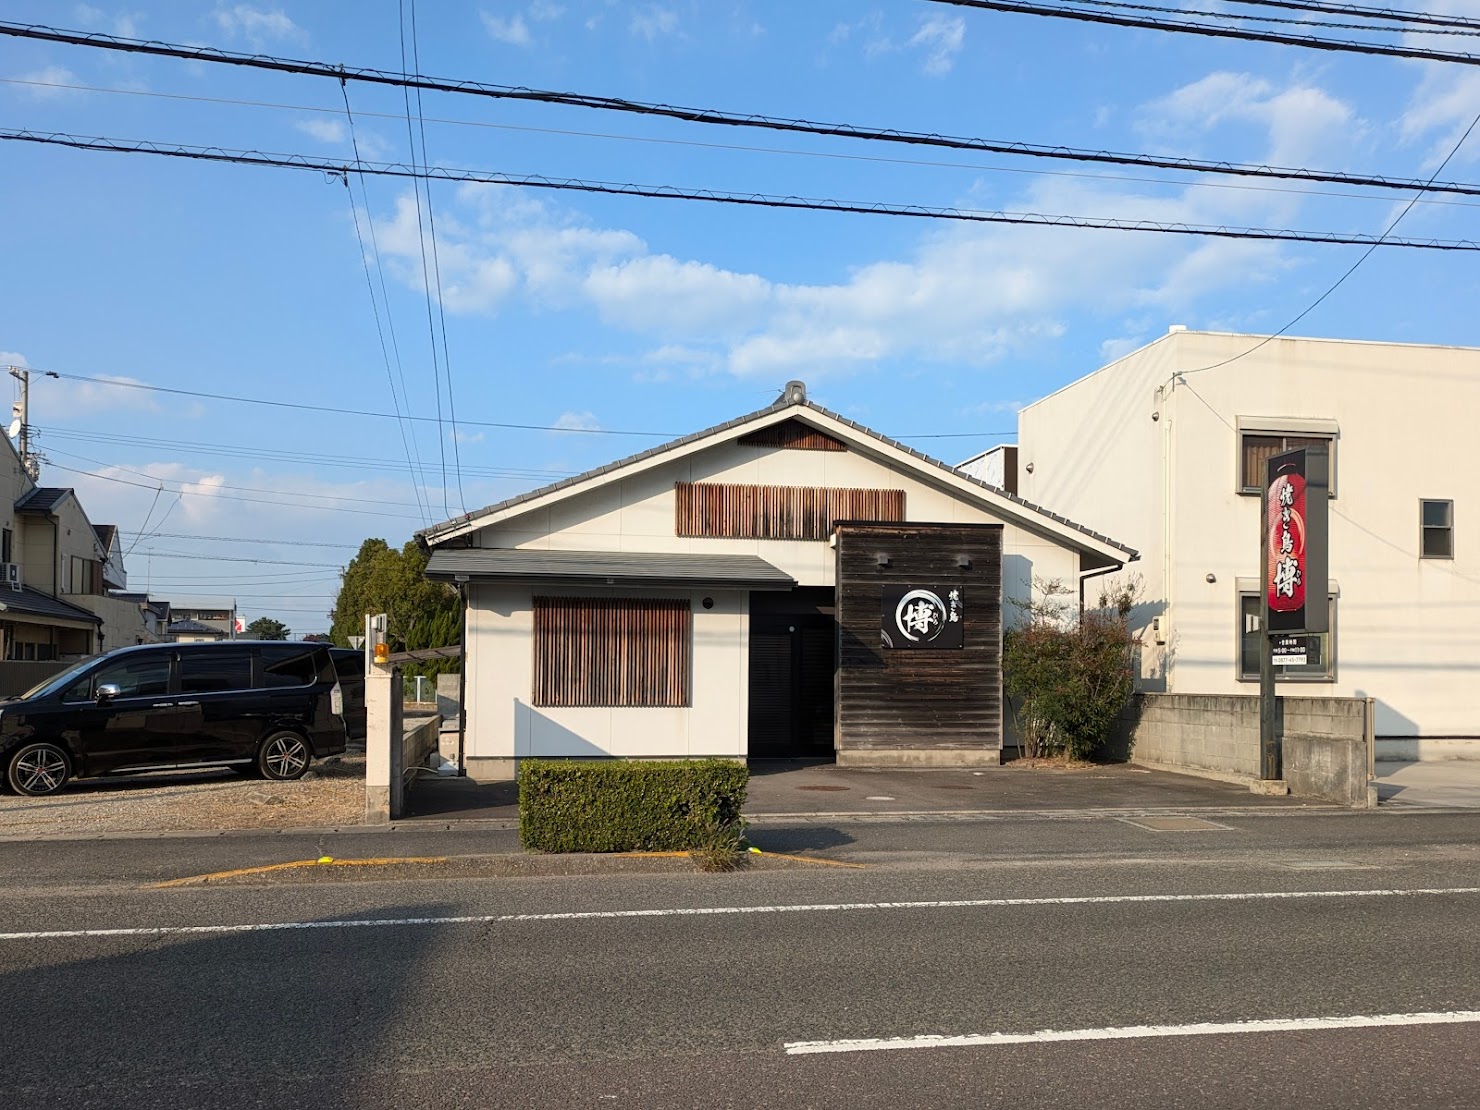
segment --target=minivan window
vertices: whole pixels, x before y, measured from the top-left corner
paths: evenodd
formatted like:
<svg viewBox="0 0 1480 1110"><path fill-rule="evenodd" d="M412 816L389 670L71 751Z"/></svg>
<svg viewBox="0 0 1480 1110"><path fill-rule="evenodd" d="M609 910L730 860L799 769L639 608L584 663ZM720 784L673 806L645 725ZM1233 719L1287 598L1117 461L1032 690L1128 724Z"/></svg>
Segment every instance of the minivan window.
<svg viewBox="0 0 1480 1110"><path fill-rule="evenodd" d="M67 688L63 696L64 701L92 701L101 686L110 684L120 687L120 697L166 695L169 690L170 659L167 654L152 652L146 655L127 657L104 666Z"/></svg>
<svg viewBox="0 0 1480 1110"><path fill-rule="evenodd" d="M180 694L199 694L223 691L247 690L252 688L251 669L251 655L247 652L187 652L180 655Z"/></svg>
<svg viewBox="0 0 1480 1110"><path fill-rule="evenodd" d="M319 676L317 663L312 650L288 645L265 645L260 649L263 672L262 685L266 687L287 687L308 685L317 681Z"/></svg>

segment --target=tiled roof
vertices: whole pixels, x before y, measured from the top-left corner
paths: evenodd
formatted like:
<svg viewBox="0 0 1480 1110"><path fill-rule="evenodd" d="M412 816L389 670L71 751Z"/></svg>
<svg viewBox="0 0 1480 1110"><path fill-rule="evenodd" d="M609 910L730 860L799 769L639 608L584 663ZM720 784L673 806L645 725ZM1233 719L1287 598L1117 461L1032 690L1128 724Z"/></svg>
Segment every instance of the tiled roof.
<svg viewBox="0 0 1480 1110"><path fill-rule="evenodd" d="M1029 511L1126 553L1131 561L1139 556L1136 550L998 487L962 472L948 464L809 401L778 401L771 406L668 442L616 461L516 496L415 533L424 544L435 545L440 534L452 531L472 522L669 452L752 422L783 408L809 409L841 423L865 437L906 453L926 466L940 470L1001 497Z"/></svg>
<svg viewBox="0 0 1480 1110"><path fill-rule="evenodd" d="M74 492L71 488L47 487L37 487L19 499L14 506L19 512L50 514L63 499Z"/></svg>
<svg viewBox="0 0 1480 1110"><path fill-rule="evenodd" d="M29 587L23 587L19 590L9 590L0 585L0 612L21 614L101 624L103 619L87 610Z"/></svg>

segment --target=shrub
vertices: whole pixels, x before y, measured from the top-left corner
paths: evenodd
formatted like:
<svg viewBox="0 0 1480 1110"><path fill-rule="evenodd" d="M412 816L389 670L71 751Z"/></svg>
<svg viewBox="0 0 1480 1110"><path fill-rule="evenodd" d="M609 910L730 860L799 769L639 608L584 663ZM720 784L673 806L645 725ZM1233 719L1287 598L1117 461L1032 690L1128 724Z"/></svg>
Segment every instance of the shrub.
<svg viewBox="0 0 1480 1110"><path fill-rule="evenodd" d="M719 759L667 761L605 760L601 761L531 760L522 762L518 776L521 843L528 849L549 852L593 852L710 850L733 839L738 843L749 772L743 764Z"/></svg>
<svg viewBox="0 0 1480 1110"><path fill-rule="evenodd" d="M1013 705L1025 756L1064 755L1071 759L1086 759L1097 753L1109 738L1117 718L1133 694L1132 660L1135 641L1127 622L1139 588L1137 582L1101 594L1098 607L1075 615L1064 597L1069 591L1059 581L1034 581L1040 598L1023 605L1027 622L1006 634L1003 661L1005 690Z"/></svg>

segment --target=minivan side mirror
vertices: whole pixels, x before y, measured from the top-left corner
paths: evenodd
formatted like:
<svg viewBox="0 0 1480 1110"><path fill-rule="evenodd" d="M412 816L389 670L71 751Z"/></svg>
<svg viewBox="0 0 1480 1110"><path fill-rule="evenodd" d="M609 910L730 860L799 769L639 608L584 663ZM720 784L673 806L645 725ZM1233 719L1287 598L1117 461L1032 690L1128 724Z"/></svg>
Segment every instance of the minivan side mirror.
<svg viewBox="0 0 1480 1110"><path fill-rule="evenodd" d="M109 701L121 695L123 689L118 684L101 684L97 689L96 694L96 700L101 703Z"/></svg>

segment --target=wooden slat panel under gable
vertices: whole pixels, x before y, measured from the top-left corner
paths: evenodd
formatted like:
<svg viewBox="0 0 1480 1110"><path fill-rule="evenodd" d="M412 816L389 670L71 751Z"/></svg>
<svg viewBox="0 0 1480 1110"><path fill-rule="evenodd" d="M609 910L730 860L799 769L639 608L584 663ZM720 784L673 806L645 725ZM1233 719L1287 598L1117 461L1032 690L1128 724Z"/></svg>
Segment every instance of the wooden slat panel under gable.
<svg viewBox="0 0 1480 1110"><path fill-rule="evenodd" d="M744 446L772 447L786 449L832 451L839 452L846 451L847 447L842 441L798 420L790 419L740 436L736 442Z"/></svg>
<svg viewBox="0 0 1480 1110"><path fill-rule="evenodd" d="M534 602L534 687L530 698L536 707L685 707L690 705L690 655L692 610L688 599L584 598L535 597Z"/></svg>
<svg viewBox="0 0 1480 1110"><path fill-rule="evenodd" d="M840 520L898 522L905 520L905 491L901 489L865 489L770 486L706 483L677 483L676 488L676 534L680 537L820 541L830 539L834 523Z"/></svg>

